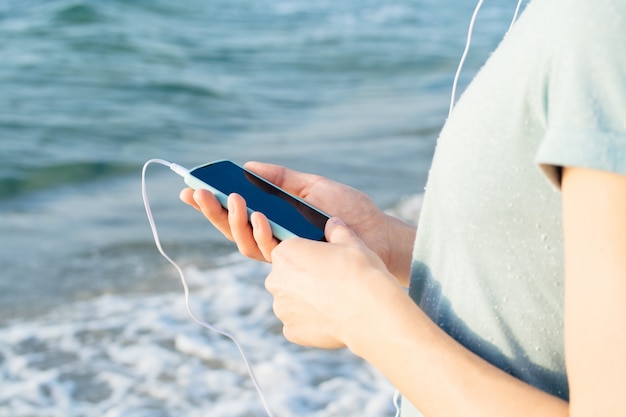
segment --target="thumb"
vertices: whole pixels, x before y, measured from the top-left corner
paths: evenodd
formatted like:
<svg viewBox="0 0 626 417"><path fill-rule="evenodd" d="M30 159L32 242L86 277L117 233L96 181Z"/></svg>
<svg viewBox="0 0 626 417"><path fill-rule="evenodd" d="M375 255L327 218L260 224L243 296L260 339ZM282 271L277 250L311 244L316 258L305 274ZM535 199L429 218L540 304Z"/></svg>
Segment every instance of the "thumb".
<svg viewBox="0 0 626 417"><path fill-rule="evenodd" d="M326 240L330 243L346 243L352 240L358 240L357 236L340 218L336 217L331 217L327 222L325 226L325 234Z"/></svg>

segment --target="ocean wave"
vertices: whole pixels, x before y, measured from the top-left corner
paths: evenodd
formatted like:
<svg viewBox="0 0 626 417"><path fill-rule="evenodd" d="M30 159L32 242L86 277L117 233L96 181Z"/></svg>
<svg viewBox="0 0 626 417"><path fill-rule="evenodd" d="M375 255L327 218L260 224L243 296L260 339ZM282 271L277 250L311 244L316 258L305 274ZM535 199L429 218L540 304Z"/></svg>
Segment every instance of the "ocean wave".
<svg viewBox="0 0 626 417"><path fill-rule="evenodd" d="M107 20L105 15L93 4L82 2L74 2L63 6L63 7L56 11L52 20L58 24L82 24L80 25L105 22Z"/></svg>
<svg viewBox="0 0 626 417"><path fill-rule="evenodd" d="M26 170L20 170L19 174L14 173L0 177L0 201L12 198L33 192L40 191L60 186L74 185L91 181L116 177L136 171L137 167L130 164L96 161L89 162L62 163L39 167L31 167Z"/></svg>
<svg viewBox="0 0 626 417"><path fill-rule="evenodd" d="M190 416L234 417L264 414L237 350L231 341L197 326L188 318L180 292L149 296L105 296L86 302L73 303L40 318L8 324L0 330L0 415L28 415L69 417L90 416L126 417L183 415ZM248 352L253 367L273 411L279 416L318 417L348 416L379 417L392 414L392 387L379 373L345 350L328 351L298 347L287 342L282 336L280 324L271 312L272 297L263 289L263 277L267 271L265 265L246 260L220 268L211 270L186 269L192 289L192 307L201 317L236 335Z"/></svg>
<svg viewBox="0 0 626 417"><path fill-rule="evenodd" d="M154 81L149 84L150 91L155 91L167 94L176 94L193 95L216 98L222 98L226 96L226 94L211 86L205 85L205 83L180 80L172 81Z"/></svg>

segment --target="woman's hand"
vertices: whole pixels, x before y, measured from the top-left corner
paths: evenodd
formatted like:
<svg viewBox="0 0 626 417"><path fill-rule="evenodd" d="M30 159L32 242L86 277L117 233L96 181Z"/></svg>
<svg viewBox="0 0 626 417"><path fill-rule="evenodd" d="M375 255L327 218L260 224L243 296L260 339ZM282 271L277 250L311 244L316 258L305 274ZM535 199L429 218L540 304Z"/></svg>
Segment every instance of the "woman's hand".
<svg viewBox="0 0 626 417"><path fill-rule="evenodd" d="M342 218L361 240L383 260L388 269L404 284L408 283L412 247L416 228L383 213L367 195L353 188L316 175L297 172L280 166L255 162L245 164L246 168L330 215ZM245 199L235 193L228 197L228 210L224 209L210 192L203 190L193 190L188 188L181 192L181 199L201 211L210 222L229 239L236 243L240 252L250 258L272 262L272 252L279 242L273 237L266 217L260 213L253 213L248 222Z"/></svg>
<svg viewBox="0 0 626 417"><path fill-rule="evenodd" d="M266 288L274 297L274 312L283 324L283 333L289 341L302 345L329 348L349 347L369 333L366 327L372 320L370 314L378 315L374 306L393 306L392 297L404 296L404 291L397 281L387 270L382 260L359 239L355 233L337 218L331 218L327 223L325 232L328 243L295 238L285 241L274 250L272 270L265 282Z"/></svg>

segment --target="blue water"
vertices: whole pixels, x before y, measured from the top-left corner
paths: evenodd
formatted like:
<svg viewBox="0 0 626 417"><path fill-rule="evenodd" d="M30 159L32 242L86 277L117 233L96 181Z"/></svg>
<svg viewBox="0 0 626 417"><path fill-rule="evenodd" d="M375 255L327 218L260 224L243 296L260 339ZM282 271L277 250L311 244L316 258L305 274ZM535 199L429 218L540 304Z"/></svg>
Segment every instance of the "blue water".
<svg viewBox="0 0 626 417"><path fill-rule="evenodd" d="M240 417L263 414L233 344L193 325L184 309L177 275L156 252L141 200L140 175L142 164L151 157L167 159L191 167L216 159L262 160L324 175L366 190L384 208L401 207L406 197L422 194L438 133L447 115L452 81L463 47L474 0L150 0L0 0L0 387L0 416L81 417L208 416ZM164 246L190 276L194 307L201 317L238 335L249 352L271 406L281 417L392 416L392 388L384 378L348 352L302 349L285 341L271 309L271 298L262 285L268 266L243 259L200 215L177 200L183 182L163 166L151 166L148 172L148 192ZM516 1L488 0L480 13L471 51L460 81L461 92L508 28Z"/></svg>
<svg viewBox="0 0 626 417"><path fill-rule="evenodd" d="M0 320L28 318L70 301L89 299L103 293L156 292L178 289L154 251L140 199L139 176L143 161L157 156L192 167L220 157L242 162L253 159L278 163L328 176L368 191L384 208L396 204L404 196L422 192L438 131L445 119L453 75L463 47L473 1L433 0L218 0L156 1L0 0ZM154 167L149 170L149 187L157 220L168 248L185 263L207 266L234 249L176 198L182 183L165 169ZM464 86L502 36L513 13L515 1L488 1L479 19L472 50L460 83Z"/></svg>

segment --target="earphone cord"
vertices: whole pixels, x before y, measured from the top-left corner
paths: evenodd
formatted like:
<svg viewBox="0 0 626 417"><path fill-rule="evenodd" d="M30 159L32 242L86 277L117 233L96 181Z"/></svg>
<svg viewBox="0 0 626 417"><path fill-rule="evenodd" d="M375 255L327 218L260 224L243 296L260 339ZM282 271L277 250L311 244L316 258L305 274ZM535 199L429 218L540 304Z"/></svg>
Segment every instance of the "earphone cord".
<svg viewBox="0 0 626 417"><path fill-rule="evenodd" d="M151 210L147 193L146 180L146 171L148 166L152 163L158 163L166 166L178 173L173 167L180 167L167 161L160 159L150 159L144 165L142 171L142 195L144 205L156 246L161 255L175 268L179 275L184 291L186 308L189 315L196 323L208 329L218 333L230 339L236 346L239 351L251 380L257 392L268 417L275 417L270 409L263 391L258 383L250 364L248 358L238 340L230 333L200 319L195 315L190 306L190 295L188 286L183 272L180 266L172 259L168 255L162 247Z"/></svg>
<svg viewBox="0 0 626 417"><path fill-rule="evenodd" d="M474 25L479 11L483 4L484 0L479 0L475 8L469 25L465 48L457 68L453 83L449 108L448 118L450 116L453 110L456 99L456 92L459 79L461 72L470 48ZM517 19L522 2L522 0L518 0L518 2L512 20L506 33L508 33L512 28Z"/></svg>

